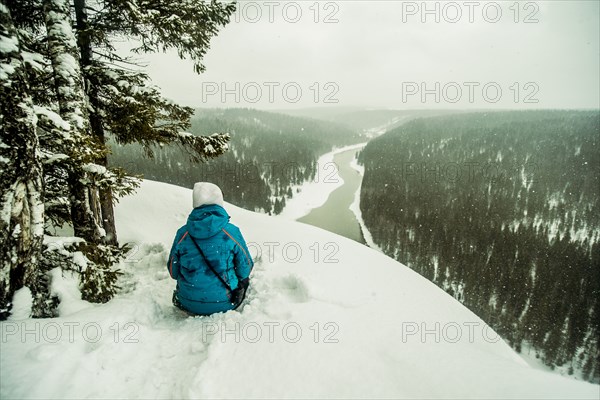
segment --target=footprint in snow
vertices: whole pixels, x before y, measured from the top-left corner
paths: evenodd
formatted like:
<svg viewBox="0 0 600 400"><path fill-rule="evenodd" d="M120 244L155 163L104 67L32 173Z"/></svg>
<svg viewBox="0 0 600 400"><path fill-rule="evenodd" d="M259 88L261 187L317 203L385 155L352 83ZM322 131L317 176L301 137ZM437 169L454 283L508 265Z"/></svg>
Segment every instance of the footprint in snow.
<svg viewBox="0 0 600 400"><path fill-rule="evenodd" d="M290 275L285 276L277 279L274 285L276 290L280 291L283 295L287 297L293 302L301 303L306 302L310 299L310 293L308 287L303 279L295 275L290 274Z"/></svg>

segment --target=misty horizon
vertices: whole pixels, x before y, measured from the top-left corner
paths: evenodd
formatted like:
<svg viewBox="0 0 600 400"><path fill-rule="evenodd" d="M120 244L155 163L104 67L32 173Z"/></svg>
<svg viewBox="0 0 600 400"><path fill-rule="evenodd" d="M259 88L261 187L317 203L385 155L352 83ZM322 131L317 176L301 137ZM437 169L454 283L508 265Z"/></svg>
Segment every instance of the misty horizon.
<svg viewBox="0 0 600 400"><path fill-rule="evenodd" d="M599 2L581 1L559 2L429 2L423 7L421 2L352 1L330 2L271 2L241 1L230 22L213 40L204 60L206 71L199 75L195 74L190 61L182 60L173 52L149 54L139 59L147 65L146 71L165 96L180 104L195 107L244 107L268 110L339 106L374 109L600 109ZM130 44L118 43L124 52Z"/></svg>

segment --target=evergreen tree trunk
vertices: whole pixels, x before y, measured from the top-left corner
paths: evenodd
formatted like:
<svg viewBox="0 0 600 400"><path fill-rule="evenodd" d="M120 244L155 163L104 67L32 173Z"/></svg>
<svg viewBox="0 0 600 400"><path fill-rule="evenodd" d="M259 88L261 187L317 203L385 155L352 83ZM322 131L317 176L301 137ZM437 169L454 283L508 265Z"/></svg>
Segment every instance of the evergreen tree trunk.
<svg viewBox="0 0 600 400"><path fill-rule="evenodd" d="M90 122L92 135L104 146L106 142L105 133L101 118L97 111L101 109L98 91L98 83L94 80L93 75L87 72L87 67L92 66L92 48L89 27L87 21L86 0L74 0L76 20L77 34L77 41L81 56L80 60L84 78L87 83L87 94L91 105ZM104 241L109 244L116 245L118 244L115 222L113 204L113 196L111 188L101 188L99 192L100 208L103 228L105 232ZM97 164L108 167L108 159L106 155L103 155L96 160Z"/></svg>
<svg viewBox="0 0 600 400"><path fill-rule="evenodd" d="M90 198L85 181L85 173L82 168L82 164L87 160L93 160L94 156L90 132L89 118L87 104L79 62L79 53L71 23L69 3L67 0L44 0L44 8L51 62L53 67L56 90L61 117L71 125L71 136L72 142L70 154L72 165L69 171L68 183L70 192L71 216L75 235L93 243L99 243L101 236L99 228L90 206Z"/></svg>
<svg viewBox="0 0 600 400"><path fill-rule="evenodd" d="M34 296L34 307L32 311L34 316L45 316L42 308L47 298L43 293L48 287L40 283L40 273L38 266L43 241L44 217L42 170L37 154L39 142L36 132L36 119L30 94L17 33L7 7L0 1L0 39L3 43L0 47L0 124L1 128L0 147L0 187L1 197L0 230L0 320L7 317L13 292L26 284Z"/></svg>

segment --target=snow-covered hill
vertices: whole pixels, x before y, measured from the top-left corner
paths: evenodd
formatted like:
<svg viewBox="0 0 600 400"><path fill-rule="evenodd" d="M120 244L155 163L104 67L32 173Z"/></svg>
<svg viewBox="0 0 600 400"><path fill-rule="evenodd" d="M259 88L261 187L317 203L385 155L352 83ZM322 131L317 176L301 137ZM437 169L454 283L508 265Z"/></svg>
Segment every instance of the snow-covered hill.
<svg viewBox="0 0 600 400"><path fill-rule="evenodd" d="M278 217L269 217L226 205L234 223L241 228L257 261L251 280L251 290L242 309L209 317L189 318L170 304L174 285L164 265L176 229L184 223L191 206L191 190L145 180L137 195L122 199L116 210L120 240L137 243L123 267L122 292L105 305L94 305L78 300L75 280L55 270L53 288L61 298L61 317L47 320L13 319L1 323L0 398L42 397L47 398L327 398L599 398L600 387L531 368L473 313L424 278L381 253L325 231ZM26 306L27 288L18 293L18 308Z"/></svg>

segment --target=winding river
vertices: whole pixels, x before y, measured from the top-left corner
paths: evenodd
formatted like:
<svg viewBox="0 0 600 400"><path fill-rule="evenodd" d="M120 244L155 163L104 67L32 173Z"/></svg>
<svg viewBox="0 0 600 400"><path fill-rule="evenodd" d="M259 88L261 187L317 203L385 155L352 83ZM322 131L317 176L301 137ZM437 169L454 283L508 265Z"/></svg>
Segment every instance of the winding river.
<svg viewBox="0 0 600 400"><path fill-rule="evenodd" d="M355 194L361 183L362 178L359 172L352 167L351 163L355 156L361 149L350 149L336 154L333 160L337 168L338 176L342 179L344 183L330 194L326 202L321 206L312 210L309 214L297 220L298 221L322 228L331 232L347 237L365 245L365 241L361 231L360 226L354 214L349 208L353 202Z"/></svg>

